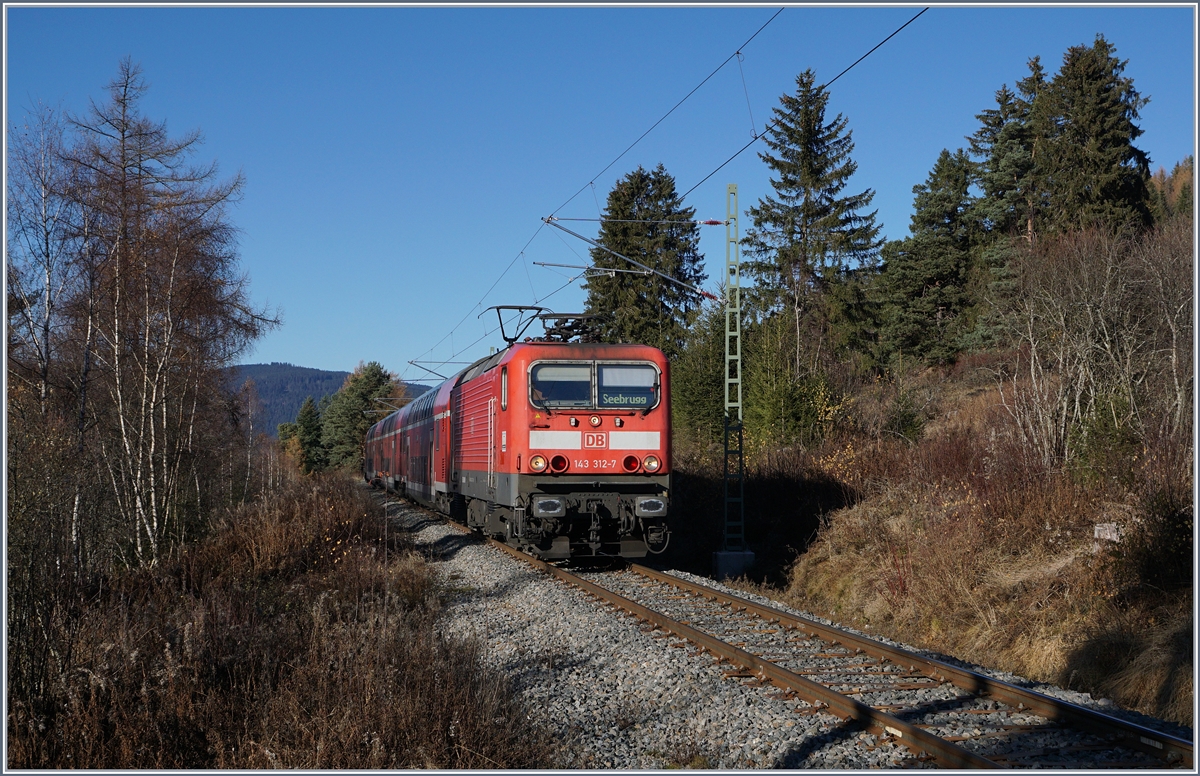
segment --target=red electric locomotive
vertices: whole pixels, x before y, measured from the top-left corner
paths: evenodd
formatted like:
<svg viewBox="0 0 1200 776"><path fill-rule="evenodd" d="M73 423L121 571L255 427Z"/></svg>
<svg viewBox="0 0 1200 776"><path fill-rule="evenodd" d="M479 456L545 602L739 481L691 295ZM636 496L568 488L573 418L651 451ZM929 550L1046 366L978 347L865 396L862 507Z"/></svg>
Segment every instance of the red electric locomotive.
<svg viewBox="0 0 1200 776"><path fill-rule="evenodd" d="M471 527L544 559L615 555L634 558L665 549L670 488L670 415L667 359L660 350L647 346L525 339L475 363L371 427L364 445L364 478L438 510Z"/></svg>

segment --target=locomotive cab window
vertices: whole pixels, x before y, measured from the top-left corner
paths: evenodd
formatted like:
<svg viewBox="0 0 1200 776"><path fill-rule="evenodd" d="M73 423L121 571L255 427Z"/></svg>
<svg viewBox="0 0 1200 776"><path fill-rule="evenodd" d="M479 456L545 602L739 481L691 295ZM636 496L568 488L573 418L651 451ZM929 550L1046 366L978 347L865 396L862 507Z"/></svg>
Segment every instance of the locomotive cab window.
<svg viewBox="0 0 1200 776"><path fill-rule="evenodd" d="M654 407L657 403L657 370L649 364L598 364L598 387L597 396L598 408L647 409Z"/></svg>
<svg viewBox="0 0 1200 776"><path fill-rule="evenodd" d="M530 370L530 399L535 406L549 408L589 408L592 403L592 371L591 364L537 364Z"/></svg>

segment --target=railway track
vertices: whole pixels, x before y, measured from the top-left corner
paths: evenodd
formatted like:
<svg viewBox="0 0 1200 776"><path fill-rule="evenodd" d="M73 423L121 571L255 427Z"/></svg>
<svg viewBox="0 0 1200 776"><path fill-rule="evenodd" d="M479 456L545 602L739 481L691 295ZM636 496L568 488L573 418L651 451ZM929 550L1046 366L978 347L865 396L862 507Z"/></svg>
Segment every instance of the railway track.
<svg viewBox="0 0 1200 776"><path fill-rule="evenodd" d="M799 715L830 713L875 735L874 747L897 743L911 751L910 767L928 764L952 768L1035 767L1129 769L1193 768L1193 746L1191 742L801 617L632 563L624 570L575 574L490 540L499 549L634 617L656 635L680 639L674 646L706 652L729 665L725 675L732 681L774 686Z"/></svg>
<svg viewBox="0 0 1200 776"><path fill-rule="evenodd" d="M783 700L796 716L830 714L869 733L864 746L908 752L900 767L1131 769L1194 768L1193 742L1124 720L700 584L632 563L616 571L571 572L488 539L495 548L639 620L642 631L664 639L676 639L672 646L716 657L729 681L776 688L775 698ZM466 535L475 533L448 519L444 524Z"/></svg>

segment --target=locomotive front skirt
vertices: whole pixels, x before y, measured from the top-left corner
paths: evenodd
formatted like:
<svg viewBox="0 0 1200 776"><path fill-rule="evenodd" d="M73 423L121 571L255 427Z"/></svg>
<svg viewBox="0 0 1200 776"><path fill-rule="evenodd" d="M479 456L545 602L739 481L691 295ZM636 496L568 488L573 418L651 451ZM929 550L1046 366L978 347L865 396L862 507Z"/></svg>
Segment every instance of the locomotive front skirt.
<svg viewBox="0 0 1200 776"><path fill-rule="evenodd" d="M616 555L635 558L665 549L670 490L670 417L667 361L662 352L649 346L525 341L480 360L377 423L368 432L364 447L364 479L438 510L471 527L543 559Z"/></svg>

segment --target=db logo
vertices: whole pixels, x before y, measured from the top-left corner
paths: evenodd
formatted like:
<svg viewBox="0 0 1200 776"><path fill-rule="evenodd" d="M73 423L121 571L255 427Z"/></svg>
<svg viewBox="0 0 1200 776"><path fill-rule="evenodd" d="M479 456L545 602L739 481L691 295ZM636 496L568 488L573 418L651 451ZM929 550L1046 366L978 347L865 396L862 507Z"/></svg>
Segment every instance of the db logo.
<svg viewBox="0 0 1200 776"><path fill-rule="evenodd" d="M584 432L583 448L603 449L607 447L607 432Z"/></svg>

